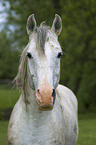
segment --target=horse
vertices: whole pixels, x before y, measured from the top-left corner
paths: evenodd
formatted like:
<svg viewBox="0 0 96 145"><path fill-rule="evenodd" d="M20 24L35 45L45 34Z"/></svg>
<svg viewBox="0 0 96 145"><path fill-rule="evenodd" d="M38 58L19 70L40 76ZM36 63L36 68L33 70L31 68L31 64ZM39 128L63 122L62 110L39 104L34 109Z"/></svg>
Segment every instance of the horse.
<svg viewBox="0 0 96 145"><path fill-rule="evenodd" d="M26 29L27 27L27 32L29 36L29 41L27 45L21 54L20 63L17 75L15 78L16 87L21 89L21 95L14 107L9 121L7 137L7 145L75 145L78 135L78 103L76 97L72 91L68 88L64 86L59 84L60 76L60 58L63 53L60 45L58 41L58 36L60 35L62 28L62 21L60 16L56 14L53 22L52 27L46 26L44 22L37 27L35 18L34 13L28 17L27 24Z"/></svg>

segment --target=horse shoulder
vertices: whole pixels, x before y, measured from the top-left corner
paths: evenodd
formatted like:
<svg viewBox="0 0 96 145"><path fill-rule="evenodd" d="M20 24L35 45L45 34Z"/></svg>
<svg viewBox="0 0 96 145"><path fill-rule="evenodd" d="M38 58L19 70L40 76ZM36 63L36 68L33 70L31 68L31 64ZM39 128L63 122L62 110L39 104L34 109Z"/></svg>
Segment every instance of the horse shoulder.
<svg viewBox="0 0 96 145"><path fill-rule="evenodd" d="M74 93L68 88L64 86L59 84L56 90L58 96L61 104L63 106L68 106L68 108L73 109L76 114L78 110L78 104L77 99Z"/></svg>
<svg viewBox="0 0 96 145"><path fill-rule="evenodd" d="M22 121L19 120L22 118L22 112L23 108L22 101L22 96L21 96L15 105L12 111L9 122L8 128L7 141L8 139L7 144L10 145L8 144L13 144L17 137L15 136L19 136L19 132L18 131L22 125Z"/></svg>
<svg viewBox="0 0 96 145"><path fill-rule="evenodd" d="M64 130L66 130L65 136L66 144L68 143L68 145L70 144L75 145L77 139L78 133L78 114L77 116L78 105L76 97L72 91L68 88L64 86L60 85L59 84L56 90L58 99L61 107L63 119L63 121L64 125L63 123ZM66 139L70 138L72 139L68 140Z"/></svg>

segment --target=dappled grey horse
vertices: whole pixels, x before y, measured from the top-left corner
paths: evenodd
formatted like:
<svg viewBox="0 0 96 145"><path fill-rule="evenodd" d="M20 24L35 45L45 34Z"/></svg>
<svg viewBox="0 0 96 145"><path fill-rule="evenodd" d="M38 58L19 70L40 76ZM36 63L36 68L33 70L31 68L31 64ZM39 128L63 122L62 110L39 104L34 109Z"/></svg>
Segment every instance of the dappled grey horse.
<svg viewBox="0 0 96 145"><path fill-rule="evenodd" d="M78 133L78 125L77 110L78 106L76 97L71 90L64 86L58 85L60 76L60 59L62 52L60 45L58 41L58 35L61 33L62 25L61 17L56 14L51 28L47 26L43 23L37 28L36 23L33 13L28 19L27 24L27 32L29 35L29 42L27 46L23 51L21 57L18 73L15 79L16 84L18 88L21 88L21 95L12 112L11 117L9 122L7 140L7 145L75 145L77 139Z"/></svg>

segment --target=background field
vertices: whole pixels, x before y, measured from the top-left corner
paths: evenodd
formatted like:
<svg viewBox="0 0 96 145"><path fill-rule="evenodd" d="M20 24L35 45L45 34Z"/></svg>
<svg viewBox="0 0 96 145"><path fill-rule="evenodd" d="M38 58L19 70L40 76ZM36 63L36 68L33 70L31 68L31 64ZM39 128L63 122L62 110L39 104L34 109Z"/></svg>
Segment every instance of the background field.
<svg viewBox="0 0 96 145"><path fill-rule="evenodd" d="M0 145L4 145L6 144L7 132L8 122L7 118L5 122L5 120L3 120L5 115L3 115L7 112L4 112L5 108L8 109L8 108L12 108L14 105L20 94L20 92L18 90L6 87L3 86L3 88L1 85L0 90L0 118L1 116L0 123ZM88 112L85 114L79 114L79 134L78 139L76 145L96 145L96 114L94 113L88 113Z"/></svg>

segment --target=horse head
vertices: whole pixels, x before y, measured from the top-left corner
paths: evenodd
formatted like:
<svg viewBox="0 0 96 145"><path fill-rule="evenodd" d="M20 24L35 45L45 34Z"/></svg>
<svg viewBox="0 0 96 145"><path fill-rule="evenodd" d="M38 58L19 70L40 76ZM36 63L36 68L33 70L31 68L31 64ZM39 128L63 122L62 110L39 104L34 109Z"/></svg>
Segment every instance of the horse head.
<svg viewBox="0 0 96 145"><path fill-rule="evenodd" d="M58 35L61 33L62 25L61 17L56 14L51 28L47 26L43 23L38 27L36 25L36 21L33 13L28 19L27 22L27 32L29 36L29 42L26 51L26 57L23 59L22 60L23 63L28 64L29 80L31 88L35 90L36 94L36 99L38 106L39 109L44 110L52 110L55 102L56 94L55 90L58 85L60 77L60 58L62 54L62 51L60 45L58 41ZM22 66L20 70L21 72L22 70L21 77L23 76L22 75L25 71L26 68L22 69ZM23 82L21 85L25 86L23 81ZM23 79L20 81L24 80L25 79L25 75ZM25 54L25 49L24 52Z"/></svg>

